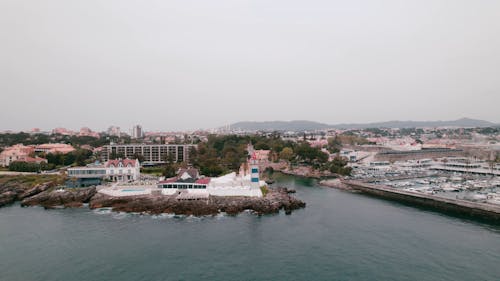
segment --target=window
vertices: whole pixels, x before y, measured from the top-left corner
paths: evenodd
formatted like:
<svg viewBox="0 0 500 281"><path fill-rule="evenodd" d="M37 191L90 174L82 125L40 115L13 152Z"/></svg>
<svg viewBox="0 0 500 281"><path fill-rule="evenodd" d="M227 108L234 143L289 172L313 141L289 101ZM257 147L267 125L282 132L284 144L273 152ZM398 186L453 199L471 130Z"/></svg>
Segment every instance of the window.
<svg viewBox="0 0 500 281"><path fill-rule="evenodd" d="M258 168L252 168L251 171L251 173L258 173Z"/></svg>

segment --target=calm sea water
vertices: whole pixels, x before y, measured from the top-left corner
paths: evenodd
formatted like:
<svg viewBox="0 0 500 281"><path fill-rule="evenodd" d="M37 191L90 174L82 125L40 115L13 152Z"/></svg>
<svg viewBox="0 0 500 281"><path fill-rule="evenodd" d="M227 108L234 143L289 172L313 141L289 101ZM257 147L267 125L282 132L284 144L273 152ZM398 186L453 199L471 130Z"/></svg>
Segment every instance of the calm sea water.
<svg viewBox="0 0 500 281"><path fill-rule="evenodd" d="M281 176L279 183L296 189L298 197L306 201L307 207L288 216L282 214L258 217L250 214L197 218L192 217L148 216L114 213L105 210L93 211L84 209L47 211L37 207L23 208L17 205L0 209L0 280L19 281L39 280L282 280L500 280L500 228L418 209L343 191L318 187L314 181Z"/></svg>

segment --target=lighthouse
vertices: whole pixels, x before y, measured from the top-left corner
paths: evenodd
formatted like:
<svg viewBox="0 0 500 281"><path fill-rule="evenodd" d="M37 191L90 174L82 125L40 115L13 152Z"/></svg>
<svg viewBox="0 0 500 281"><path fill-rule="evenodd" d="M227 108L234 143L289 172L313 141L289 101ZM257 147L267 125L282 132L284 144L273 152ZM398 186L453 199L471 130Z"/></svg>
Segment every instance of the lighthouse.
<svg viewBox="0 0 500 281"><path fill-rule="evenodd" d="M250 175L251 181L251 187L254 188L260 188L259 179L259 170L257 158L255 152L253 152L249 160Z"/></svg>

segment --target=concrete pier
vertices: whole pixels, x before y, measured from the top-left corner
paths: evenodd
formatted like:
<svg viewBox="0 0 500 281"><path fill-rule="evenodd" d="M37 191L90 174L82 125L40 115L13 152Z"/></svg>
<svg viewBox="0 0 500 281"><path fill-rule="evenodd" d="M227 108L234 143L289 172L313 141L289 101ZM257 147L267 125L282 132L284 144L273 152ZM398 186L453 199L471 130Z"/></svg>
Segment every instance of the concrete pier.
<svg viewBox="0 0 500 281"><path fill-rule="evenodd" d="M500 206L489 204L473 202L463 200L443 198L431 195L399 190L390 187L370 184L359 181L343 181L343 183L354 189L369 195L413 205L427 208L446 213L450 213L458 215L486 221L496 224L500 224Z"/></svg>

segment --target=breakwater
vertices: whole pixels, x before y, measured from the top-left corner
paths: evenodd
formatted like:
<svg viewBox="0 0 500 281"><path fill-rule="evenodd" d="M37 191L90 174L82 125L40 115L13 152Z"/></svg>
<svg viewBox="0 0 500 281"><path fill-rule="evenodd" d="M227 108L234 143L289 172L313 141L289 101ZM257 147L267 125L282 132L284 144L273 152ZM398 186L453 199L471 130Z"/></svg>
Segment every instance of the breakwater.
<svg viewBox="0 0 500 281"><path fill-rule="evenodd" d="M429 195L400 190L385 186L375 185L359 181L342 181L342 183L356 190L366 194L411 205L419 206L446 213L454 214L467 217L486 221L497 224L500 224L500 207L494 205L468 201L462 200L445 198Z"/></svg>

